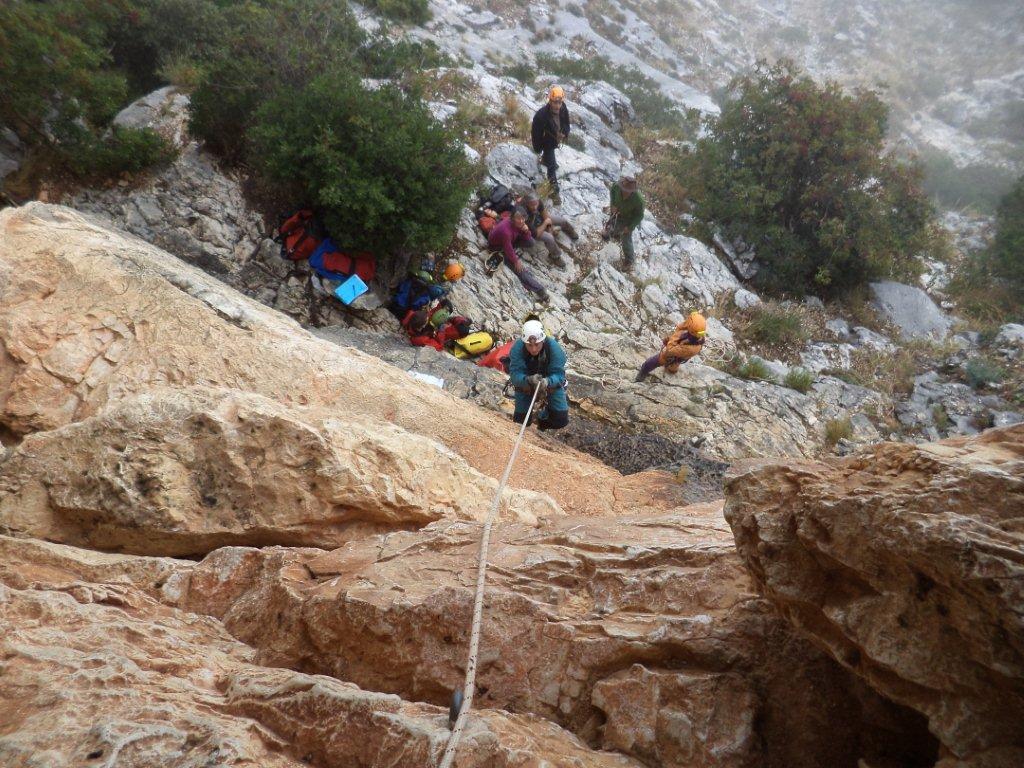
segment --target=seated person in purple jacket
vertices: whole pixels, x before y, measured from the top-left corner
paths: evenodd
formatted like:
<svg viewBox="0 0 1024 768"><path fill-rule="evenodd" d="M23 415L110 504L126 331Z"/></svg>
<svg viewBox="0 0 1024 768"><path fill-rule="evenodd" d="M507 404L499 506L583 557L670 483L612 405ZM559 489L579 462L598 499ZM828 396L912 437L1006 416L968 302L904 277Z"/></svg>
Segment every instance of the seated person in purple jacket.
<svg viewBox="0 0 1024 768"><path fill-rule="evenodd" d="M505 264L516 273L524 287L529 291L537 294L539 301L547 301L548 297L546 289L538 283L530 271L522 262L515 249L517 244L528 247L533 245L534 241L526 221L526 210L518 206L509 218L500 221L489 233L488 240L490 247L494 250L502 252Z"/></svg>

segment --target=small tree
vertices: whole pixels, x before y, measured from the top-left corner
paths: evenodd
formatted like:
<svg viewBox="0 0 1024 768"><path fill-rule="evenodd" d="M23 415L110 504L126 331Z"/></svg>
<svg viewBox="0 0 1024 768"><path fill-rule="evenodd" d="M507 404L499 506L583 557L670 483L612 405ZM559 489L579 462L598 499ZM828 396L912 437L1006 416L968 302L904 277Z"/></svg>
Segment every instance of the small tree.
<svg viewBox="0 0 1024 768"><path fill-rule="evenodd" d="M257 111L271 94L286 89L300 90L329 69L340 70L348 66L355 67L354 57L365 37L347 3L330 0L264 0L260 3L241 3L224 8L222 25L223 35L203 57L204 76L191 97L191 128L212 149L230 159L236 159L244 155L247 133Z"/></svg>
<svg viewBox="0 0 1024 768"><path fill-rule="evenodd" d="M699 218L720 225L728 237L741 239L755 248L762 266L756 280L764 290L777 293L808 292L830 297L882 276L909 278L919 273L918 255L933 246L932 208L920 188L920 172L883 155L887 108L872 91L847 94L833 81L820 86L787 61L771 67L761 62L752 74L734 80L720 115L707 121L708 132L681 166L682 180L691 191Z"/></svg>
<svg viewBox="0 0 1024 768"><path fill-rule="evenodd" d="M987 259L992 275L1006 286L1019 304L1024 304L1024 177L1021 177L1000 204L997 215L997 231L993 242L987 254ZM1017 312L1021 311L1018 305Z"/></svg>
<svg viewBox="0 0 1024 768"><path fill-rule="evenodd" d="M294 191L297 199L322 211L328 229L340 245L391 254L400 249L434 249L447 245L475 179L459 142L453 133L436 122L423 104L390 86L376 91L363 88L355 75L347 72L322 75L304 89L280 89L258 111L251 130L252 162L269 179Z"/></svg>

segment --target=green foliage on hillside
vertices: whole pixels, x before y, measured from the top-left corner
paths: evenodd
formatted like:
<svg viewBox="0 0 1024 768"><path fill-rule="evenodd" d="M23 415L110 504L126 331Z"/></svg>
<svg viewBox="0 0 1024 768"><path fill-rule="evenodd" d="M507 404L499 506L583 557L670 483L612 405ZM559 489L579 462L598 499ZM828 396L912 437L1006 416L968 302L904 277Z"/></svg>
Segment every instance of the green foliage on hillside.
<svg viewBox="0 0 1024 768"><path fill-rule="evenodd" d="M957 299L962 311L978 320L996 323L1008 321L1024 321L1024 177L1021 177L1000 203L996 217L996 233L990 247L968 256L958 269L950 286L950 291Z"/></svg>
<svg viewBox="0 0 1024 768"><path fill-rule="evenodd" d="M459 211L475 180L454 132L435 122L415 94L424 70L449 63L433 44L366 36L347 3L336 0L60 0L44 3L15 0L0 7L0 124L12 126L33 148L48 153L64 172L90 179L137 171L168 158L167 148L154 132L109 127L113 116L131 100L171 80L191 90L191 131L228 162L245 164L257 172L261 191L289 206L311 205L320 209L340 244L378 250L443 247L455 228ZM405 19L422 20L426 2L379 1L376 8ZM376 92L362 86L362 77L392 78L406 84L411 96L391 87Z"/></svg>
<svg viewBox="0 0 1024 768"><path fill-rule="evenodd" d="M0 117L0 123L14 129L30 147L46 152L46 164L81 177L114 175L124 171L132 171L167 157L161 138L149 131L125 130L107 131L111 121L130 95L128 79L110 52L115 30L126 20L133 7L129 0L62 0L45 3L11 1L0 7Z"/></svg>
<svg viewBox="0 0 1024 768"><path fill-rule="evenodd" d="M908 280L920 273L919 255L938 246L932 207L922 191L920 170L883 155L887 108L872 91L844 92L836 82L818 84L788 61L772 66L760 63L752 73L734 79L719 117L707 120L707 134L679 166L680 181L688 189L699 220L720 226L726 236L753 245L763 266L755 279L761 289L774 294L812 293L826 297L840 296L871 280L886 277Z"/></svg>
<svg viewBox="0 0 1024 768"><path fill-rule="evenodd" d="M435 249L448 244L454 225L476 180L471 177L460 142L433 120L425 106L392 87L367 92L353 75L325 73L301 89L281 89L258 110L252 130L253 160L269 180L296 188L302 199L324 211L326 226L339 243L380 252L394 252L400 249Z"/></svg>

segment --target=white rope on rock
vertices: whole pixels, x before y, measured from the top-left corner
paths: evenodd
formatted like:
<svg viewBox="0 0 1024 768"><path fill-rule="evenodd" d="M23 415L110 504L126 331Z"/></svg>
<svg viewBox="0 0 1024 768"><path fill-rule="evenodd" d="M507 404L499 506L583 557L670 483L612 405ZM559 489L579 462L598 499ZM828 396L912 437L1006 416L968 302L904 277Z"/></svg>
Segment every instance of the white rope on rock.
<svg viewBox="0 0 1024 768"><path fill-rule="evenodd" d="M450 736L439 768L451 768L457 747L471 707L475 690L475 681L482 616L490 533L492 525L497 516L503 491L507 482L540 390L539 384L535 389L518 435L483 528L479 553L476 591L470 641L462 703L455 723Z"/></svg>

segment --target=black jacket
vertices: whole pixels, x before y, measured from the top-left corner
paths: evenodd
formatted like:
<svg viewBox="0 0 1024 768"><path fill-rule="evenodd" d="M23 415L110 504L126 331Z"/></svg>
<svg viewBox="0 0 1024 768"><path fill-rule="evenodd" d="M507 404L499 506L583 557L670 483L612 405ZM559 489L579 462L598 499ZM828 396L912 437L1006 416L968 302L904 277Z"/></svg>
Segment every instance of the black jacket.
<svg viewBox="0 0 1024 768"><path fill-rule="evenodd" d="M555 149L559 144L559 138L552 130L550 115L550 104L546 104L535 112L532 123L532 141L534 152L540 152L545 149ZM560 128L561 133L568 137L570 131L570 119L567 105L563 103L559 116Z"/></svg>

